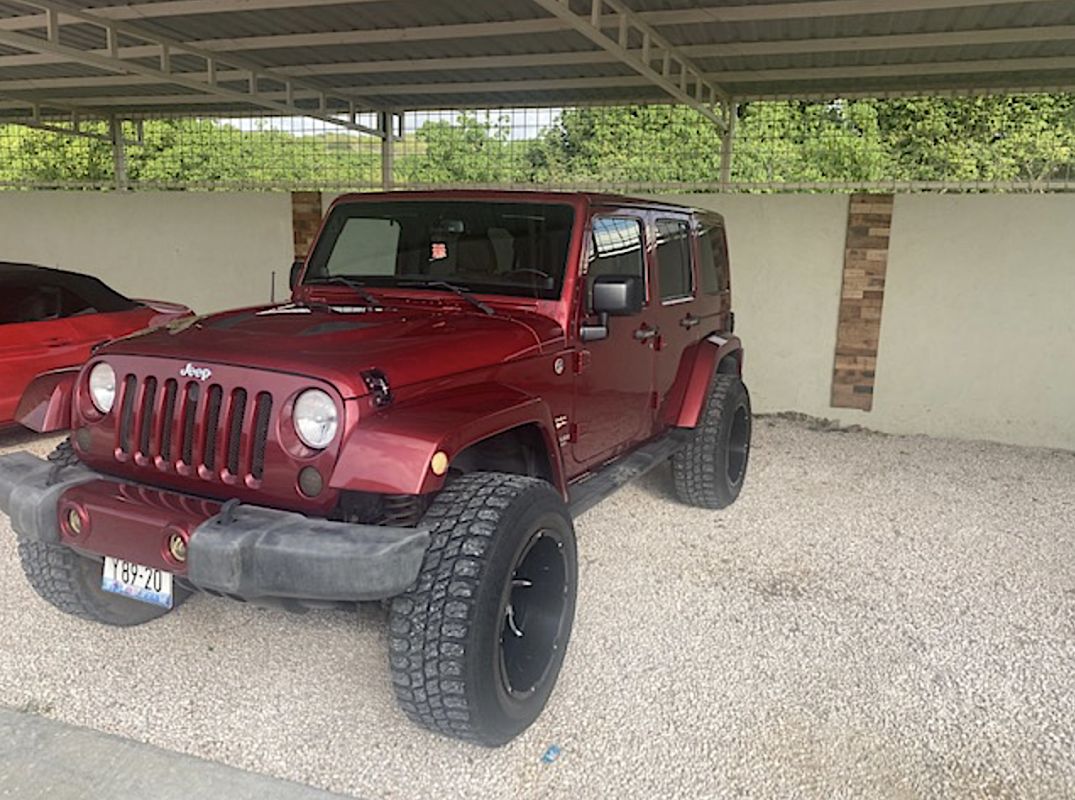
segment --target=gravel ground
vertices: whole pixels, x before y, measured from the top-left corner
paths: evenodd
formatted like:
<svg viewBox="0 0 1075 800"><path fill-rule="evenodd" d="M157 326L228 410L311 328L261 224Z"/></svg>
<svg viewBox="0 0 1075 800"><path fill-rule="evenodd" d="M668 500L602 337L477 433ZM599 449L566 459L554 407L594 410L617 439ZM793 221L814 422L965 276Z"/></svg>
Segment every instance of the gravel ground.
<svg viewBox="0 0 1075 800"><path fill-rule="evenodd" d="M356 614L313 613L298 617L198 596L170 617L136 630L112 631L64 617L39 601L22 581L10 528L0 524L0 703L222 762L368 798L674 796L1073 797L1075 787L1075 454L987 444L826 431L799 420L759 419L748 484L737 505L720 514L685 508L670 499L670 473L661 468L580 518L580 611L561 681L545 714L524 736L497 752L456 744L408 726L392 706L387 677L383 612L375 606ZM6 436L0 451L30 445L43 453L55 440ZM563 748L559 760L543 765L540 755L553 743Z"/></svg>

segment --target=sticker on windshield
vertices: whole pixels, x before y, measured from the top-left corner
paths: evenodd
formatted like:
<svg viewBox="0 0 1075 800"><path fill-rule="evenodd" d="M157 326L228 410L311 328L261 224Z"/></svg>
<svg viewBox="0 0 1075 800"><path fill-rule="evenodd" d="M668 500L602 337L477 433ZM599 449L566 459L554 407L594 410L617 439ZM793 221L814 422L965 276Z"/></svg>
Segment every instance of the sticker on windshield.
<svg viewBox="0 0 1075 800"><path fill-rule="evenodd" d="M448 257L447 244L442 242L433 242L431 248L431 260L441 260Z"/></svg>

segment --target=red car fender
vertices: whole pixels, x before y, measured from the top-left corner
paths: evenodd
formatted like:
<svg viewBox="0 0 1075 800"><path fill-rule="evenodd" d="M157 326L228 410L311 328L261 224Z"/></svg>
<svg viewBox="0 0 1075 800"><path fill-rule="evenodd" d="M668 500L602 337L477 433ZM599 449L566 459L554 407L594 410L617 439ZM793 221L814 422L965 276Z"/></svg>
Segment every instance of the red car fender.
<svg viewBox="0 0 1075 800"><path fill-rule="evenodd" d="M676 380L666 399L664 417L670 424L677 427L692 428L696 426L703 410L713 374L726 357L736 353L734 373L742 375L742 345L739 337L714 334L703 339L684 354Z"/></svg>
<svg viewBox="0 0 1075 800"><path fill-rule="evenodd" d="M566 497L566 483L551 410L543 400L501 384L480 384L440 393L397 407L391 407L370 418L359 420L340 449L341 454L329 483L333 489L393 494L422 494L437 491L443 487L446 475L435 475L430 467L433 455L442 450L450 461L470 446L495 435L523 425L536 425L541 432L549 456L554 486Z"/></svg>
<svg viewBox="0 0 1075 800"><path fill-rule="evenodd" d="M44 373L34 378L23 393L16 410L15 420L26 427L40 433L45 433L69 429L71 425L72 409L72 400L79 371L77 367Z"/></svg>

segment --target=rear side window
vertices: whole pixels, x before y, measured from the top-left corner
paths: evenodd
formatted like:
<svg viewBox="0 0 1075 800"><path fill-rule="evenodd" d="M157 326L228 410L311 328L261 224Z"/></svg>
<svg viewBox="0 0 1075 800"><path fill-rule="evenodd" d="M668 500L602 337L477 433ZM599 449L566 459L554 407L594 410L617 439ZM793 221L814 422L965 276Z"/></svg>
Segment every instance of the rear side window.
<svg viewBox="0 0 1075 800"><path fill-rule="evenodd" d="M657 219L657 245L656 250L659 272L659 286L662 300L682 299L692 296L691 253L690 228L685 221L669 219Z"/></svg>
<svg viewBox="0 0 1075 800"><path fill-rule="evenodd" d="M729 289L729 269L728 256L725 233L723 227L715 226L703 229L699 240L700 262L700 280L702 291L707 294L716 294Z"/></svg>
<svg viewBox="0 0 1075 800"><path fill-rule="evenodd" d="M592 221L593 245L588 272L590 281L600 275L626 275L637 276L644 279L644 261L641 223L638 219L617 217L598 217Z"/></svg>

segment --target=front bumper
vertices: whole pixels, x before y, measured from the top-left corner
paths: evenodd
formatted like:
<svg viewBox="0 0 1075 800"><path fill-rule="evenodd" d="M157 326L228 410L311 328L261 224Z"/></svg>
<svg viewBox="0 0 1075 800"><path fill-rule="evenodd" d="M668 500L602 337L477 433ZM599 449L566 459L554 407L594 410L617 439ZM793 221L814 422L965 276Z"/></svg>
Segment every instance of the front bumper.
<svg viewBox="0 0 1075 800"><path fill-rule="evenodd" d="M12 529L25 540L62 544L90 556L112 556L170 571L197 589L245 600L284 599L333 602L386 599L402 592L416 580L429 540L428 532L420 528L405 528L336 522L259 506L241 505L225 509L217 502L120 481L80 466L61 468L25 452L0 457L0 510L11 518ZM177 532L188 540L186 562L176 563L168 553L167 540ZM77 533L59 521L73 509L84 520Z"/></svg>

